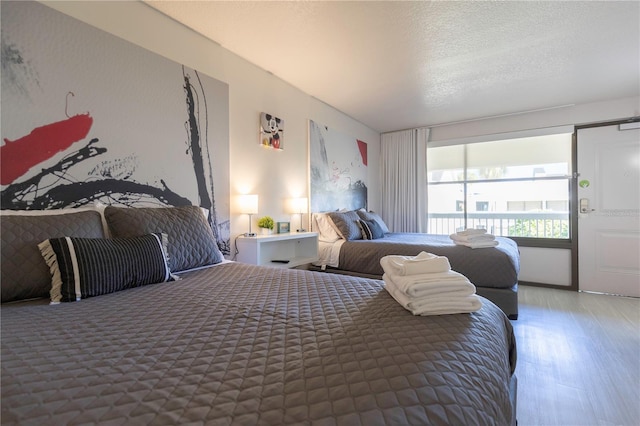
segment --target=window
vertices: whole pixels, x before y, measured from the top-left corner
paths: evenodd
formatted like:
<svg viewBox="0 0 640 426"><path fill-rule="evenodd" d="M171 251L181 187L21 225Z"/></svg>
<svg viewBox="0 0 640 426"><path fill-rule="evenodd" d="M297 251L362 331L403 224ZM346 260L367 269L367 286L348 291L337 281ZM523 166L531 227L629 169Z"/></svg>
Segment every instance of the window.
<svg viewBox="0 0 640 426"><path fill-rule="evenodd" d="M454 145L429 147L427 154L429 227L427 232L439 234L450 234L461 228L483 227L495 235L515 237L565 239L570 238L569 206L571 175L571 133Z"/></svg>
<svg viewBox="0 0 640 426"><path fill-rule="evenodd" d="M489 202L485 201L476 201L476 211L489 211Z"/></svg>

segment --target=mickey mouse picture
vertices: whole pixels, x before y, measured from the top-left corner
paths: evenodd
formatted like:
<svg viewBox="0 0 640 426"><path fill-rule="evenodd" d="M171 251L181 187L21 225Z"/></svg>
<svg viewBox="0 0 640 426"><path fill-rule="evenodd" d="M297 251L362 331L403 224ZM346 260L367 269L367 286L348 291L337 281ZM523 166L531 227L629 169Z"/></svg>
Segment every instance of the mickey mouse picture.
<svg viewBox="0 0 640 426"><path fill-rule="evenodd" d="M265 113L261 113L260 122L260 141L261 145L279 150L283 149L283 141L284 121L281 119L270 114Z"/></svg>

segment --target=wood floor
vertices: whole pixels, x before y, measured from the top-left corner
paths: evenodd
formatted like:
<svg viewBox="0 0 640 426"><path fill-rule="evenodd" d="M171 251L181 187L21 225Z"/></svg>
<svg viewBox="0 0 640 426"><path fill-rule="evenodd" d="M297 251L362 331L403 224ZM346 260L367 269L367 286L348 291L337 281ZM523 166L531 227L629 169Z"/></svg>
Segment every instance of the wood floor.
<svg viewBox="0 0 640 426"><path fill-rule="evenodd" d="M518 397L517 416L519 426L544 425L640 425L640 299L582 293L534 287L519 286L519 319L513 322L518 348L518 361L516 373L518 378Z"/></svg>

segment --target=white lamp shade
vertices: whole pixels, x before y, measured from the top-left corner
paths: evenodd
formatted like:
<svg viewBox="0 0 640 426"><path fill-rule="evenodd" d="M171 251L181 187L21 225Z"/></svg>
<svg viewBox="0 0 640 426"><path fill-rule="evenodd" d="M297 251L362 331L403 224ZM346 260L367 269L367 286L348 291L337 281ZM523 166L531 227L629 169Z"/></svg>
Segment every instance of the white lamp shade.
<svg viewBox="0 0 640 426"><path fill-rule="evenodd" d="M258 214L258 195L252 194L246 194L238 196L238 208L240 213L247 214Z"/></svg>
<svg viewBox="0 0 640 426"><path fill-rule="evenodd" d="M291 210L290 213L295 214L299 214L306 213L308 209L308 202L307 198L291 198L289 204Z"/></svg>

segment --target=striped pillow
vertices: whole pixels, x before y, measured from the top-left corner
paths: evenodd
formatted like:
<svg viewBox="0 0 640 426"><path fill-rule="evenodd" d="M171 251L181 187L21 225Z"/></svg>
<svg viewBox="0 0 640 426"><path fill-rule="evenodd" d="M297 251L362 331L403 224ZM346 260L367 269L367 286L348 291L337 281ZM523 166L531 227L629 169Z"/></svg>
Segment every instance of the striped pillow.
<svg viewBox="0 0 640 426"><path fill-rule="evenodd" d="M366 240L370 240L382 238L384 237L384 233L382 229L378 223L374 220L363 220L361 219L357 221L362 233L362 238Z"/></svg>
<svg viewBox="0 0 640 426"><path fill-rule="evenodd" d="M365 209L360 209L356 212L362 220L368 220L366 221L372 220L376 221L380 227L383 233L388 233L390 232L387 226L383 220L379 215L372 211L367 212Z"/></svg>
<svg viewBox="0 0 640 426"><path fill-rule="evenodd" d="M51 303L56 304L61 301L68 302L150 284L173 280L167 261L167 235L163 233L155 233L137 237L108 239L98 238L79 238L69 237L53 238L43 241L38 246L52 274Z"/></svg>

